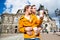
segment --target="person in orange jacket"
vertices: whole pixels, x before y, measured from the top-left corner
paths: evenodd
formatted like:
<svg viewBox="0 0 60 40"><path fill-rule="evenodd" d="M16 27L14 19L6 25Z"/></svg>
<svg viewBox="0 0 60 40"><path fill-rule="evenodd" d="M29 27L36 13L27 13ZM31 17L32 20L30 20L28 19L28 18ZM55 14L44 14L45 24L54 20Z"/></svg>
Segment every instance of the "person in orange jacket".
<svg viewBox="0 0 60 40"><path fill-rule="evenodd" d="M19 32L25 33L24 34L24 40L39 40L41 39L36 39L36 37L40 38L40 33L39 35L35 35L34 27L37 27L39 25L39 21L37 19L36 15L32 14L31 13L31 7L32 6L29 5L25 6L24 10L25 14L26 15L22 15L19 20L18 24L18 28ZM38 27L38 29L39 29L39 28ZM38 30L37 29L37 31L38 31Z"/></svg>
<svg viewBox="0 0 60 40"><path fill-rule="evenodd" d="M36 15L36 6L34 5L31 6L31 11L33 15L36 15L37 19L35 23L33 23L34 24L33 26L34 32L36 36L35 40L40 40L41 37L40 37L40 30L41 30L41 27L40 27L43 21L43 17L44 17L44 10L40 10L39 15ZM36 25L35 27L34 25ZM36 23L36 24L35 24Z"/></svg>
<svg viewBox="0 0 60 40"><path fill-rule="evenodd" d="M19 19L18 24L18 28L19 32L25 33L24 34L24 40L28 40L34 38L35 38L34 34L31 23L32 23L33 19L33 16L31 14L31 6L30 5L26 5L24 9L24 11L25 15L22 15Z"/></svg>

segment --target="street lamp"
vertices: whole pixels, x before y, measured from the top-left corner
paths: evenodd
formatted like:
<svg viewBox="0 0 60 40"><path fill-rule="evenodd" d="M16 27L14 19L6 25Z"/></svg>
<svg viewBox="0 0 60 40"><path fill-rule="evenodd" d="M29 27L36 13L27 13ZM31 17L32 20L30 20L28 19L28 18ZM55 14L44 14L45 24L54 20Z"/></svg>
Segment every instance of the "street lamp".
<svg viewBox="0 0 60 40"><path fill-rule="evenodd" d="M56 17L58 17L59 21L59 32L60 30L60 10L57 8L55 11Z"/></svg>
<svg viewBox="0 0 60 40"><path fill-rule="evenodd" d="M0 25L1 25L1 15L0 17ZM0 32L0 37L1 35L1 31ZM0 30L1 30L1 26L0 26Z"/></svg>

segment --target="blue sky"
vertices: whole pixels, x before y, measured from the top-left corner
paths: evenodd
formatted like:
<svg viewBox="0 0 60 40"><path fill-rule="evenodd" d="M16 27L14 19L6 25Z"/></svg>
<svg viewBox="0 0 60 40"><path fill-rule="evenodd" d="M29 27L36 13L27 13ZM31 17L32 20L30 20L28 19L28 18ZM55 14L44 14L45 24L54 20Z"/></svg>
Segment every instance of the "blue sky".
<svg viewBox="0 0 60 40"><path fill-rule="evenodd" d="M4 10L5 5L4 4L6 0L0 0L0 13L1 15Z"/></svg>
<svg viewBox="0 0 60 40"><path fill-rule="evenodd" d="M54 11L57 7L58 8L60 9L60 0L0 0L0 14L7 12L11 14L12 13L16 14L17 10L19 9L23 9L25 5L30 4L32 5L35 4L37 8L37 10L40 4L45 5L43 6L49 10L49 14L52 18L56 20L58 26L58 20L56 16L55 15Z"/></svg>

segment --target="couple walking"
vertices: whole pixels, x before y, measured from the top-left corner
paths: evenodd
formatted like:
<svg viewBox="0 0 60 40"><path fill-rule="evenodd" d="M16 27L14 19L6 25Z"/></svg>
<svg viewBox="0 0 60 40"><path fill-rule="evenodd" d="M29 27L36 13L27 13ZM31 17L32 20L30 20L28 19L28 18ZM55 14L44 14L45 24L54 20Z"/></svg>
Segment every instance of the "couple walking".
<svg viewBox="0 0 60 40"><path fill-rule="evenodd" d="M41 36L40 38L40 32L41 28L40 25L42 24L44 15L44 11L42 10L40 10L39 15L36 15L36 6L34 5L30 6L32 5L26 5L24 8L24 14L26 15L22 15L19 19L18 24L18 28L19 32L25 33L24 34L24 40L40 40Z"/></svg>

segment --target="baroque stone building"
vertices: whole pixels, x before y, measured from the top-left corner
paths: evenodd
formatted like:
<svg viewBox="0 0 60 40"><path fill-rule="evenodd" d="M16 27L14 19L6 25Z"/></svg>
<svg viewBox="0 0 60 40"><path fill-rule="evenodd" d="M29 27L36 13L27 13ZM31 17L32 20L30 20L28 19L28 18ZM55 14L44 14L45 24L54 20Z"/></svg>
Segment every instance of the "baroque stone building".
<svg viewBox="0 0 60 40"><path fill-rule="evenodd" d="M5 13L1 15L2 22L1 27L2 25L2 32L5 33L17 33L18 31L18 20L22 14L23 15L24 15L22 10L17 10L19 11L15 14L11 13L13 14ZM19 12L19 13L18 14L18 12Z"/></svg>
<svg viewBox="0 0 60 40"><path fill-rule="evenodd" d="M1 17L2 21L0 22L2 22L1 26L2 28L2 32L5 33L18 33L18 19L22 16L20 15L24 15L23 12L23 10L21 9L19 10L18 10L16 14L11 13L13 14L6 13L2 14ZM42 25L43 25L43 29L45 29L45 28L49 31L51 31L50 27L51 29L53 26L52 22L54 23L56 21L53 22L53 20L49 17L48 12L48 10L45 10L44 19ZM56 24L54 24L54 28L55 26L56 28ZM47 27L46 28L46 26L47 26Z"/></svg>
<svg viewBox="0 0 60 40"><path fill-rule="evenodd" d="M56 30L54 31L58 30L55 28L57 28L55 20L50 17L48 13L48 10L46 8L45 12L43 21L42 26L43 26L43 30L46 30L47 28L48 32L49 32Z"/></svg>

